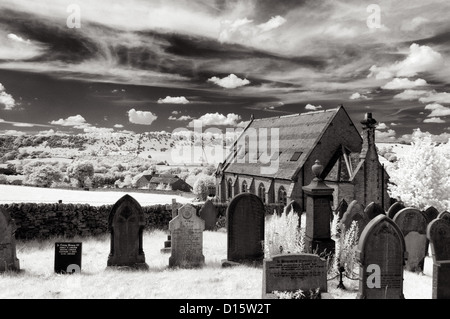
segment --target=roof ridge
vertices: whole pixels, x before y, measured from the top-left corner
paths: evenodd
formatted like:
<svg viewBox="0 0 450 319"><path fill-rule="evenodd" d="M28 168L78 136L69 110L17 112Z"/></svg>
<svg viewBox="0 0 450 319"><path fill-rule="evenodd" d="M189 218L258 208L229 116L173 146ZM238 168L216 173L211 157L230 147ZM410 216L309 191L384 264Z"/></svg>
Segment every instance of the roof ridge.
<svg viewBox="0 0 450 319"><path fill-rule="evenodd" d="M299 116L302 116L316 114L328 112L337 112L339 109L339 107L335 108L327 109L324 110L312 111L301 113L296 113L285 115L276 116L270 117L259 118L255 118L253 121L267 120L271 119L284 118Z"/></svg>

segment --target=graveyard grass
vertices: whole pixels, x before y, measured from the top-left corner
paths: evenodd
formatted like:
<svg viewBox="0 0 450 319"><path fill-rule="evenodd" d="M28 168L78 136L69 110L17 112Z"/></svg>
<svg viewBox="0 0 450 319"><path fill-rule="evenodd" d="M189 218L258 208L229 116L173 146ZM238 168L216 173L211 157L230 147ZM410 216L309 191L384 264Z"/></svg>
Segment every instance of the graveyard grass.
<svg viewBox="0 0 450 319"><path fill-rule="evenodd" d="M46 240L17 241L16 246L21 269L20 273L7 272L0 275L0 299L16 298L23 299L89 299L133 299L137 298L148 299L260 299L262 291L262 267L241 266L229 268L221 268L221 260L227 257L227 234L222 231L205 231L203 238L203 253L205 257L205 266L198 269L168 268L170 254L164 254L160 252L168 233L161 230L144 231L143 245L149 270L129 271L110 268L106 270L106 264L110 248L110 234L94 237L77 237L69 239L59 237ZM65 275L54 274L54 244L59 241L82 242L82 261L81 274ZM404 270L404 294L406 299L431 299L432 275L432 262L430 257L426 257L424 274L416 274ZM328 281L328 290L335 299L354 299L357 295L358 281L343 278L347 290L336 289L338 278Z"/></svg>

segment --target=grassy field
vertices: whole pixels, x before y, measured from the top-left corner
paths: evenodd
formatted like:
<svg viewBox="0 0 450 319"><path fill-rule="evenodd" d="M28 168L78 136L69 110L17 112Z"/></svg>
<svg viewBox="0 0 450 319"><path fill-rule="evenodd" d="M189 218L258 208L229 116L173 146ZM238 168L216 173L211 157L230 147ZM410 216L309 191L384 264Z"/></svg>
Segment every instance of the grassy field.
<svg viewBox="0 0 450 319"><path fill-rule="evenodd" d="M226 258L227 233L205 231L203 238L203 253L205 257L205 266L200 269L168 269L169 254L160 253L168 234L163 231L144 232L144 250L149 269L145 271L129 271L106 268L110 245L109 236L70 239L58 238L42 241L17 241L17 253L22 271L18 273L7 272L0 275L0 299L9 299L13 298L26 299L133 299L137 298L148 299L260 299L262 288L262 267L241 266L233 268L221 268L221 260ZM82 267L81 274L61 275L54 273L54 245L56 241L82 241ZM424 274L420 275L404 271L404 294L407 299L430 299L432 283L431 259L427 257ZM328 290L335 299L355 299L358 289L358 281L343 279L347 290L336 289L338 278L328 281Z"/></svg>

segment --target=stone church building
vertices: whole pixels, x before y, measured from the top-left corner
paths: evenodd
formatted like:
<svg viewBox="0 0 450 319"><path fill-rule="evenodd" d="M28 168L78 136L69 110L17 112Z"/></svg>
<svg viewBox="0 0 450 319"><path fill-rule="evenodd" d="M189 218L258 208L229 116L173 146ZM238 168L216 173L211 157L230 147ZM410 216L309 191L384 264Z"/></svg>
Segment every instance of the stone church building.
<svg viewBox="0 0 450 319"><path fill-rule="evenodd" d="M265 204L276 203L285 205L294 200L305 210L306 199L301 186L307 186L314 177L311 168L318 159L324 168L321 176L329 187L333 188L333 205L335 209L344 198L349 204L353 199L366 206L372 202L379 203L387 210L390 202L387 187L389 177L379 160L375 144L375 130L377 122L369 112L361 122L363 128L362 137L342 105L336 109L260 119L252 119L234 144L227 159L218 166L216 173L216 194L221 202L226 202L241 192L250 192L259 196ZM264 147L252 140L251 132L269 132L273 128L278 128L278 153L270 151L271 137L266 138L268 146ZM257 160L265 152L272 155L271 160L277 160L278 169L269 173L265 172L262 168L269 165Z"/></svg>

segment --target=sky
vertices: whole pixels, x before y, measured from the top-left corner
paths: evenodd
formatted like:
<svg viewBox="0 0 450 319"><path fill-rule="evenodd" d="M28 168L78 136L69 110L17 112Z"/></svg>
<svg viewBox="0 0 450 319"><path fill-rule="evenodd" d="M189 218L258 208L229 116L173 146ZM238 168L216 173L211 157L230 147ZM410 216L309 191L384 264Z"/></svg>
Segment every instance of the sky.
<svg viewBox="0 0 450 319"><path fill-rule="evenodd" d="M0 0L0 133L7 134L33 133L52 134L56 132L83 133L173 131L180 128L191 129L195 120L201 120L204 127L230 128L243 126L252 117L261 118L331 109L343 105L356 125L370 112L378 122L377 141L391 141L408 140L415 129L433 134L439 141L447 141L450 136L450 36L450 1L373 1L243 0L35 0Z"/></svg>

